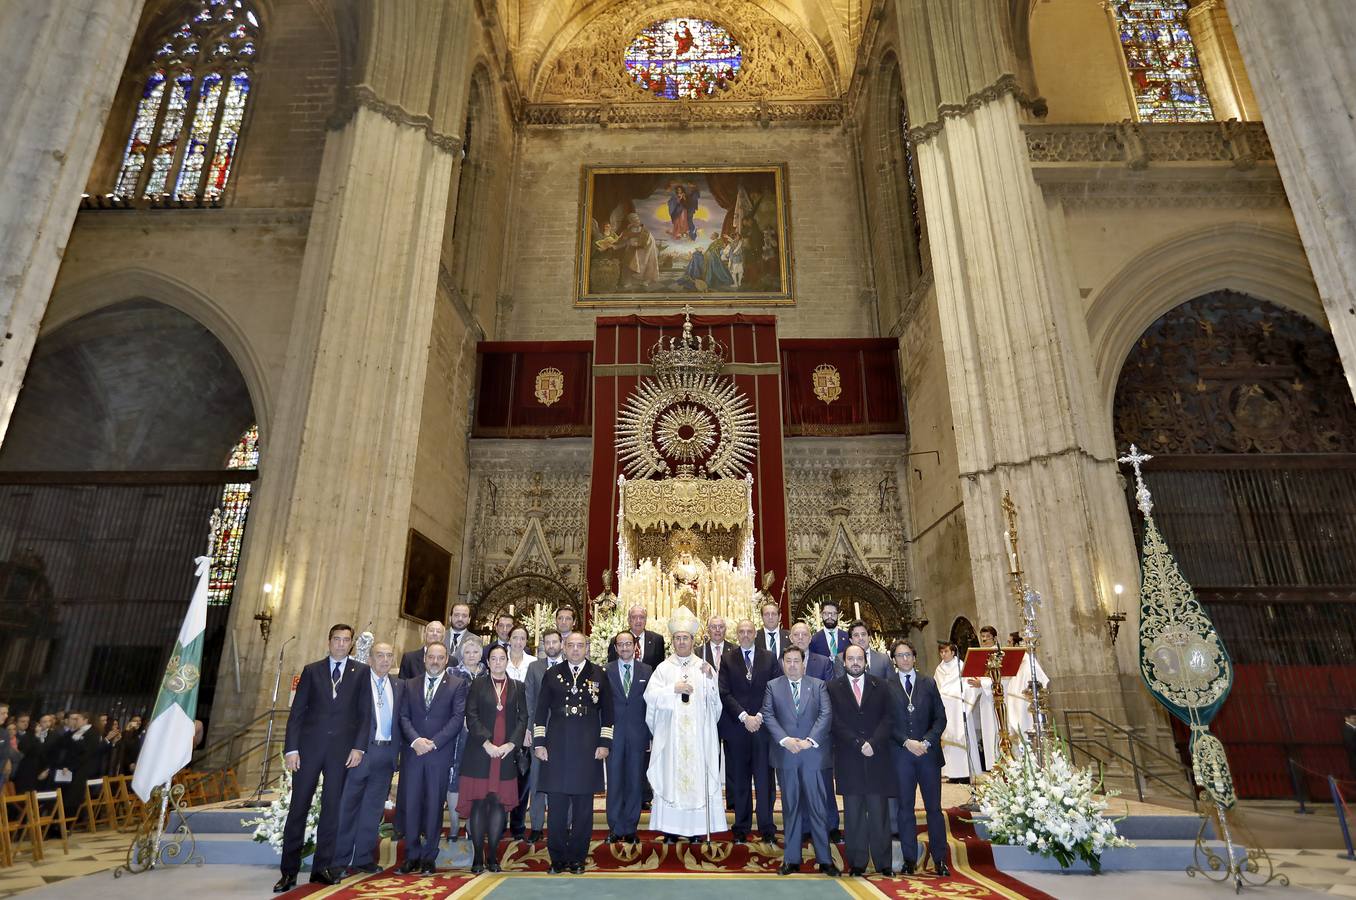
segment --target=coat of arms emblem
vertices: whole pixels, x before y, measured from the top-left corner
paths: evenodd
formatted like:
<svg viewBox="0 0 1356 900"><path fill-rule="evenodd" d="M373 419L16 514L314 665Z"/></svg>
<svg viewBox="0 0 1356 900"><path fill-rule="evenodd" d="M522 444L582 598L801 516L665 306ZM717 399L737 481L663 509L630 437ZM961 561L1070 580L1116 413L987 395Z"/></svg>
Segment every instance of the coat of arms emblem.
<svg viewBox="0 0 1356 900"><path fill-rule="evenodd" d="M829 405L842 395L840 372L834 366L827 364L821 364L813 370L812 379L815 397Z"/></svg>
<svg viewBox="0 0 1356 900"><path fill-rule="evenodd" d="M535 381L535 397L543 405L549 407L562 398L564 390L564 376L560 369L553 367L547 367L537 373Z"/></svg>

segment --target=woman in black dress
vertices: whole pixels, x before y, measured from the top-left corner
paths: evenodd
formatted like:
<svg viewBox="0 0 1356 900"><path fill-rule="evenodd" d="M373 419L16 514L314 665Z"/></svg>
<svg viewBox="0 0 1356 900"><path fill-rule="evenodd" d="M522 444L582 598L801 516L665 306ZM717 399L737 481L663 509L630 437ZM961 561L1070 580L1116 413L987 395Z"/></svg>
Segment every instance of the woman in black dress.
<svg viewBox="0 0 1356 900"><path fill-rule="evenodd" d="M487 868L492 872L499 872L498 847L505 830L508 814L518 803L518 772L516 752L526 731L527 715L524 686L506 675L508 653L502 646L493 646L488 653L488 673L475 679L470 686L465 707L467 742L462 760L457 814L468 820L468 833L474 847L473 873L478 874Z"/></svg>

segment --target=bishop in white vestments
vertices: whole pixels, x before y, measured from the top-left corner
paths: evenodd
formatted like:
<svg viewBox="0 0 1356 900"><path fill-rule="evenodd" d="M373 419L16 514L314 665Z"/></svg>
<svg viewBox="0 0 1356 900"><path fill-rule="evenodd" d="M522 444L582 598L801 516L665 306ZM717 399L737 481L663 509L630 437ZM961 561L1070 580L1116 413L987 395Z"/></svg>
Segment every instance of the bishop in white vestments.
<svg viewBox="0 0 1356 900"><path fill-rule="evenodd" d="M943 777L954 780L968 778L970 774L967 734L967 718L971 711L965 699L966 692L961 673L961 664L954 644L942 642L939 646L940 661L934 672L934 679L938 687L946 713L946 726L941 738L944 765L942 771Z"/></svg>
<svg viewBox="0 0 1356 900"><path fill-rule="evenodd" d="M655 668L644 694L647 707L646 722L652 734L651 758L647 774L654 793L649 824L652 829L665 833L671 842L678 836L692 837L728 830L721 790L724 778L716 728L722 706L715 671L692 652L699 625L693 614L681 605L670 619L669 628L674 654Z"/></svg>

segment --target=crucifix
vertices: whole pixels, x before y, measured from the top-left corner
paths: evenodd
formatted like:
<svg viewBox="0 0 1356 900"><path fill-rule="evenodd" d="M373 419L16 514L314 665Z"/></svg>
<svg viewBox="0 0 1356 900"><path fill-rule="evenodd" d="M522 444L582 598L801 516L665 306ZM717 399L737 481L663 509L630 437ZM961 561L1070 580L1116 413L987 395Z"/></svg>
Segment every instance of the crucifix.
<svg viewBox="0 0 1356 900"><path fill-rule="evenodd" d="M1132 465L1136 483L1135 495L1138 507L1145 518L1150 518L1153 505L1151 497L1142 476L1142 468L1143 464L1153 459L1152 455L1140 452L1135 444L1131 444L1127 455L1117 459L1117 463Z"/></svg>

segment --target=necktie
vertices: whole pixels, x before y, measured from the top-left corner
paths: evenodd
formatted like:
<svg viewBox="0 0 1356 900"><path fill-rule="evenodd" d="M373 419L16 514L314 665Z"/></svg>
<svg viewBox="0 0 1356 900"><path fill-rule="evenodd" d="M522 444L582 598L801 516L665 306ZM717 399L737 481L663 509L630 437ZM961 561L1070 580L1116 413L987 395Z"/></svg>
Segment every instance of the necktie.
<svg viewBox="0 0 1356 900"><path fill-rule="evenodd" d="M383 678L378 680L377 689L377 701L379 717L379 739L390 739L390 724L386 698L386 680Z"/></svg>
<svg viewBox="0 0 1356 900"><path fill-rule="evenodd" d="M852 681L852 685L858 706L860 706L862 702L862 693L861 678L854 678Z"/></svg>
<svg viewBox="0 0 1356 900"><path fill-rule="evenodd" d="M750 672L752 669L752 648L744 649L744 654L746 661L746 667Z"/></svg>
<svg viewBox="0 0 1356 900"><path fill-rule="evenodd" d="M799 712L800 690L800 681L792 681L791 685L793 697L793 704L797 712Z"/></svg>
<svg viewBox="0 0 1356 900"><path fill-rule="evenodd" d="M912 693L913 686L912 681L912 673L907 673L905 677L905 684L906 690L910 693Z"/></svg>
<svg viewBox="0 0 1356 900"><path fill-rule="evenodd" d="M835 630L828 632L828 644L830 651L830 659L837 655L837 631Z"/></svg>
<svg viewBox="0 0 1356 900"><path fill-rule="evenodd" d="M451 651L455 653L460 641L463 635L455 632L452 635L452 642Z"/></svg>
<svg viewBox="0 0 1356 900"><path fill-rule="evenodd" d="M623 665L623 676L622 680L624 695L629 698L629 692L631 685L631 665L627 663Z"/></svg>
<svg viewBox="0 0 1356 900"><path fill-rule="evenodd" d="M332 671L332 697L337 696L337 690L342 678L342 663L338 661L334 661Z"/></svg>
<svg viewBox="0 0 1356 900"><path fill-rule="evenodd" d="M437 682L435 677L426 678L425 705L426 710L430 708Z"/></svg>

